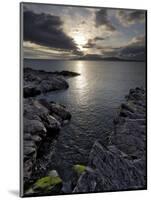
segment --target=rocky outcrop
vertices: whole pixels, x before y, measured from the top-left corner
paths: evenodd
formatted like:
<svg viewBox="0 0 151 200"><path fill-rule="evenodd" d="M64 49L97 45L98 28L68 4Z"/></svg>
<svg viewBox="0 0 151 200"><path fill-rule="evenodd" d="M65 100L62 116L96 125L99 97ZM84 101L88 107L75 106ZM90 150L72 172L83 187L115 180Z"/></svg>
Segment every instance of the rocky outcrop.
<svg viewBox="0 0 151 200"><path fill-rule="evenodd" d="M79 75L78 73L66 71L57 72L48 72L41 70L34 70L30 68L24 68L24 98L31 97L33 97L42 93L46 93L51 91L65 89L69 87L69 86L67 82L64 77L73 77Z"/></svg>
<svg viewBox="0 0 151 200"><path fill-rule="evenodd" d="M31 177L33 170L34 165L36 161L38 149L44 138L49 137L50 141L59 133L61 126L63 126L66 121L66 123L70 120L71 116L71 115L65 106L44 100L39 101L32 98L26 98L28 99L24 99L24 118L23 122L24 128L24 153L23 151L24 159L24 181L25 185L31 181Z"/></svg>
<svg viewBox="0 0 151 200"><path fill-rule="evenodd" d="M126 96L126 102L123 104L121 106L118 114L114 121L114 131L110 138L110 142L116 146L119 149L125 153L129 155L129 157L136 158L140 158L145 155L146 149L146 94L145 90L140 88L136 88L135 90L133 89L130 90L129 95Z"/></svg>
<svg viewBox="0 0 151 200"><path fill-rule="evenodd" d="M146 189L146 91L142 88L137 88L135 89L131 89L129 93L126 97L126 102L121 105L116 117L114 120L114 129L110 135L108 139L108 145L106 146L99 140L95 142L90 153L89 158L88 166L82 174L79 179L72 193L90 192L113 191L119 190L142 189Z"/></svg>
<svg viewBox="0 0 151 200"><path fill-rule="evenodd" d="M64 105L58 104L54 102L49 102L44 99L40 99L32 98L42 93L46 93L51 91L65 89L69 87L69 86L66 80L67 78L72 77L79 75L78 73L66 71L57 72L48 72L41 70L34 70L30 68L24 68L24 86L23 90L24 96L24 101L23 103L24 107L23 130L23 141L24 143L23 147L24 163L23 161L24 167L24 174L23 172L24 180L24 190L26 191L36 180L42 178L46 173L48 176L46 168L45 170L40 162L44 163L41 157L39 160L39 154L42 154L42 157L47 155L47 152L52 151L54 145L52 144L60 131L61 127L68 123L71 118L71 114ZM46 140L48 144L49 142L48 150L46 148ZM34 186L33 190L36 194ZM29 195L29 189L28 192Z"/></svg>

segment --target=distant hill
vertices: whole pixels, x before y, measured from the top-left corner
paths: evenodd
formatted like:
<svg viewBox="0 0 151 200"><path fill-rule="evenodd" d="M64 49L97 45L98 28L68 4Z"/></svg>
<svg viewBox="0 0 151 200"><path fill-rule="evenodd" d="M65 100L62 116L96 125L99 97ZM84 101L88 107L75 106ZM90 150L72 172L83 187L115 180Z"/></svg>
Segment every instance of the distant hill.
<svg viewBox="0 0 151 200"><path fill-rule="evenodd" d="M99 55L87 54L89 55L84 55L86 56L70 59L73 60L90 60L88 61L93 60L97 60L95 61L99 60L100 62L100 60L109 61L128 61L133 62L131 61L138 62L143 62L146 60L142 59L144 60L140 59L141 60L137 59L127 59L116 57L103 57Z"/></svg>
<svg viewBox="0 0 151 200"><path fill-rule="evenodd" d="M39 59L35 58L37 59L29 58L24 58L24 60L40 60L38 61L43 60L59 61L63 61L74 60L81 60L86 61L84 60L91 61L102 61L100 60L105 61L120 61L135 62L145 62L145 60L143 59L127 59L115 57L102 57L98 55L86 55L82 57L78 57L69 59L51 59L53 58L49 59Z"/></svg>

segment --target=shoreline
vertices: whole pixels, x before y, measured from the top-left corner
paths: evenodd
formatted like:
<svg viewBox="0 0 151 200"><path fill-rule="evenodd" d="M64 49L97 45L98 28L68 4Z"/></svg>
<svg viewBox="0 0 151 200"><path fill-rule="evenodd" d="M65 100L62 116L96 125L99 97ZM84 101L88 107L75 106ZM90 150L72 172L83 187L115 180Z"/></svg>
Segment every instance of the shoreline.
<svg viewBox="0 0 151 200"><path fill-rule="evenodd" d="M114 129L111 133L109 137L109 145L104 145L101 140L97 140L94 144L90 152L88 165L86 169L79 178L75 187L72 193L78 193L85 192L83 193L97 192L120 191L124 190L145 189L147 188L146 175L146 144L146 91L142 88L130 89L129 93L126 97L126 102L121 104L120 109L117 115L114 119Z"/></svg>
<svg viewBox="0 0 151 200"><path fill-rule="evenodd" d="M130 173L128 170L133 171L132 176L136 175L141 177L142 182L138 182L135 186L134 178L125 180L131 182L132 189L139 188L139 184L145 187L144 170L141 174L142 165L144 168L145 162L143 156L145 153L144 145L140 141L140 137L130 137L135 135L129 131L137 131L140 133L138 128L140 125L144 132L143 137L145 139L145 120L146 93L143 88L137 88L135 89L130 89L129 95L126 96L126 103L121 104L119 112L114 120L114 129L107 138L103 139L108 141L108 144L103 144L100 137L93 145L89 158L88 166L79 165L72 177L70 182L65 182L62 179L58 184L53 186L49 191L43 189L37 185L37 180L41 181L42 178L50 177L48 173L41 175L38 179L38 176L32 180L31 187L26 190L26 196L32 196L38 194L44 195L45 194L53 195L54 194L96 192L108 191L124 190L126 186L118 180L119 175L113 170L109 171L110 175L115 173L118 177L113 177L114 181L118 183L116 186L118 188L111 187L110 183L113 179L107 179L108 183L101 188L96 185L104 178L108 177L108 173L101 178L103 174L107 173L106 169L110 169L112 165L110 162L117 162L121 168L119 171L118 165L114 168L122 173L124 173L125 168ZM50 147L52 144L52 140L56 139L57 143L57 136L61 128L70 121L71 115L65 106L52 102L48 102L44 100L39 101L30 97L25 97L26 117L29 124L29 119L37 120L32 134L37 136L37 126L39 137L43 134L43 139L49 135L50 143ZM41 80L45 77L53 86L52 82L58 80L61 76L65 82L67 77L72 77L76 75L71 72L64 76L58 72L45 72L42 70L38 70L35 75L27 77L30 79L27 82L33 86L39 76ZM130 143L132 143L131 150L135 147L142 146L143 151L131 153L126 152L131 149L127 147L121 147L122 141ZM37 152L32 149L33 151L28 162L28 166L33 167L36 161ZM50 173L53 178L56 177L60 178L58 173L55 169L51 169ZM44 92L42 88L40 93L53 91L53 88L49 89ZM51 81L46 75L53 76L56 78ZM107 160L106 166L100 169L104 162L104 159ZM31 138L29 146L33 148ZM31 73L37 70L28 69ZM124 138L121 142L121 135L122 133ZM30 173L27 182L29 185ZM38 142L38 137L34 137L36 138L35 142ZM107 158L111 156L112 157L111 161ZM45 89L45 84L41 87ZM139 145L134 145L137 141ZM126 123L127 128L124 131ZM128 176L127 172L124 176ZM34 93L34 96L39 95ZM134 166L133 160L136 164ZM33 111L34 113L34 119L33 118ZM58 87L57 89L63 89ZM143 116L143 119L139 118ZM43 125L39 123L41 121ZM135 154L139 154L139 157ZM101 156L103 153L104 157ZM125 131L125 136L123 133ZM27 138L29 142L29 138Z"/></svg>
<svg viewBox="0 0 151 200"><path fill-rule="evenodd" d="M36 70L29 68L24 68L24 89L23 87L24 94L24 98L32 97L42 94L40 93L45 93L57 90L61 90L66 89L69 87L68 81L67 83L66 78L75 77L81 75L75 72L65 71L57 72L59 71L51 72L47 72L43 70Z"/></svg>
<svg viewBox="0 0 151 200"><path fill-rule="evenodd" d="M47 137L48 141L49 139L50 149L53 144L54 139L57 137L62 127L69 123L71 117L70 113L64 105L55 103L51 101L49 102L44 99L39 100L35 98L40 94L45 93L52 91L57 90L67 89L69 86L65 78L75 77L73 76L81 75L76 73L67 71L55 72L46 72L42 70L34 70L27 67L24 71L24 103L23 101L24 109L24 117L23 121L24 129L23 137L24 147L23 146L24 152L24 191L38 178L45 174L45 173L39 164L36 163L39 157L38 152L41 147L43 142ZM37 171L37 167L39 168Z"/></svg>

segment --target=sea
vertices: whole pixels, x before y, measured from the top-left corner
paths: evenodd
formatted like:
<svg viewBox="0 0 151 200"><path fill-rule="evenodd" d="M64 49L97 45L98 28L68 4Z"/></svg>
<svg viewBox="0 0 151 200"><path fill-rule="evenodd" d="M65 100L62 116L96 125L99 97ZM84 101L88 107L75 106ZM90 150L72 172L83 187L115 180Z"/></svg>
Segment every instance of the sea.
<svg viewBox="0 0 151 200"><path fill-rule="evenodd" d="M69 124L63 127L59 135L55 148L55 152L53 160L53 163L63 178L69 179L69 168L75 164L87 164L89 154L94 143L97 139L101 139L103 135L112 131L113 127L113 120L116 115L121 103L125 102L125 97L131 88L141 87L145 87L146 81L146 66L145 62L107 61L86 61L76 60L72 61L52 60L48 60L24 59L24 67L29 67L35 69L41 69L47 71L59 71L66 70L80 73L80 76L69 78L67 80L69 84L69 88L65 90L56 91L41 95L37 98L45 98L51 101L54 101L65 105L72 115L72 118Z"/></svg>

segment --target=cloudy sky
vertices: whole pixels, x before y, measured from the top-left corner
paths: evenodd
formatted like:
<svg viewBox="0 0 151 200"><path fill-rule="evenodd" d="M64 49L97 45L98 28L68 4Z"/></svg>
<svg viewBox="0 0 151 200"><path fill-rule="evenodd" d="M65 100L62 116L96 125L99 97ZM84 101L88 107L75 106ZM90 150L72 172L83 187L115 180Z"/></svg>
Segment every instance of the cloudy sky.
<svg viewBox="0 0 151 200"><path fill-rule="evenodd" d="M86 59L93 58L112 57L116 57L124 59L143 60L145 57L145 11L135 10L123 10L115 9L97 8L75 7L58 6L42 4L33 4L23 3L23 13L24 27L23 34L24 42L23 40L24 58L55 59L73 59L82 58Z"/></svg>

